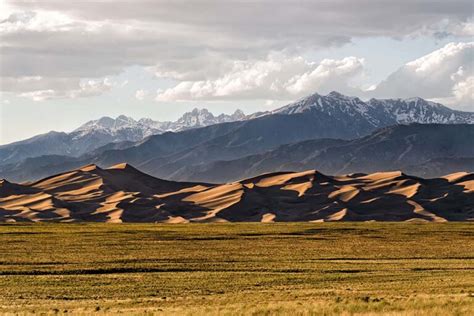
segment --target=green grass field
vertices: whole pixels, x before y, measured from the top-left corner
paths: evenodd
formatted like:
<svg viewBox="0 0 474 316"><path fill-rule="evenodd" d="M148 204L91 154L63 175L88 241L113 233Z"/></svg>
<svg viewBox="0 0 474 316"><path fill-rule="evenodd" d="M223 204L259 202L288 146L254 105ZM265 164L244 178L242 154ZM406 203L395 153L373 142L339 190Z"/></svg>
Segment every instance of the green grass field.
<svg viewBox="0 0 474 316"><path fill-rule="evenodd" d="M262 315L278 314L315 315L349 314L470 315L474 314L474 225L466 223L423 224L407 223L309 223L267 224L254 223L250 224L68 224L0 225L0 313L88 314L93 313L204 315L212 314L235 315L245 314Z"/></svg>

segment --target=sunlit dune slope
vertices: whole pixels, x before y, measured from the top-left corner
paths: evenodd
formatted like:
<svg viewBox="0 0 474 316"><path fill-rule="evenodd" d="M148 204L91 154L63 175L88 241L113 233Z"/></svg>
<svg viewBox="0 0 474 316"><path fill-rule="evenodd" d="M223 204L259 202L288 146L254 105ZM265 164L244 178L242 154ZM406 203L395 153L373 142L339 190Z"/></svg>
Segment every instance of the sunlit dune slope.
<svg viewBox="0 0 474 316"><path fill-rule="evenodd" d="M110 222L162 222L173 223L196 222L236 222L247 221L264 222L287 221L433 221L465 221L474 220L474 174L460 172L435 179L424 179L407 175L397 171L368 174L351 174L340 176L328 176L313 170L302 172L284 172L272 173L232 183L216 184L177 182L158 179L141 172L127 164L119 164L106 169L91 165L40 180L34 183L16 184L0 180L0 221L9 222L34 221L74 222L79 221Z"/></svg>

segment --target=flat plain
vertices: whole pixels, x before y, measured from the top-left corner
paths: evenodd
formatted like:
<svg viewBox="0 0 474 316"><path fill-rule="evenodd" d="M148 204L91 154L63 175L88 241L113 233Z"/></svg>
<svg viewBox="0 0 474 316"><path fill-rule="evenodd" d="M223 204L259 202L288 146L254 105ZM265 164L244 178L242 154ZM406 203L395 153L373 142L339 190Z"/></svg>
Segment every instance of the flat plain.
<svg viewBox="0 0 474 316"><path fill-rule="evenodd" d="M0 224L0 314L89 314L93 313L104 314L247 315L293 314L298 315L380 314L399 315L472 315L474 307L474 227L471 223L223 223L201 224L106 224L102 223L66 224Z"/></svg>

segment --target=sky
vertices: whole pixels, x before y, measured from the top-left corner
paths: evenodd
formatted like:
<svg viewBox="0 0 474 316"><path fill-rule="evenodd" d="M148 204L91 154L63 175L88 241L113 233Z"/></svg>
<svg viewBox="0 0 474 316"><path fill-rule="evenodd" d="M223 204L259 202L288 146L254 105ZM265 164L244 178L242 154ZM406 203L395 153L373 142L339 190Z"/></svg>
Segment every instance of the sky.
<svg viewBox="0 0 474 316"><path fill-rule="evenodd" d="M0 1L0 144L9 143L53 130L70 132L87 121L104 116L115 117L122 114L136 118L147 117L157 120L174 120L194 107L207 108L215 114L234 112L238 108L247 113L273 109L315 92L326 94L333 90L363 99L423 97L459 110L474 111L474 30L472 1L380 0L284 1L153 1L147 0L111 1Z"/></svg>

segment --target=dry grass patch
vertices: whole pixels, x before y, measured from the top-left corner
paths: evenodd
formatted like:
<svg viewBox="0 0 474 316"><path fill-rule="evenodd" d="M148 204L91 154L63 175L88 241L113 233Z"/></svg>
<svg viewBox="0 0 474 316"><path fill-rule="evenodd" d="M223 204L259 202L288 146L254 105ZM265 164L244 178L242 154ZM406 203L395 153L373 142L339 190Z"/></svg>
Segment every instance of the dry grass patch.
<svg viewBox="0 0 474 316"><path fill-rule="evenodd" d="M279 224L238 223L234 224L62 224L0 225L0 313L90 314L98 313L208 315L271 315L275 314L324 315L346 314L469 315L474 309L474 236L472 223L417 224L413 223L293 223Z"/></svg>

